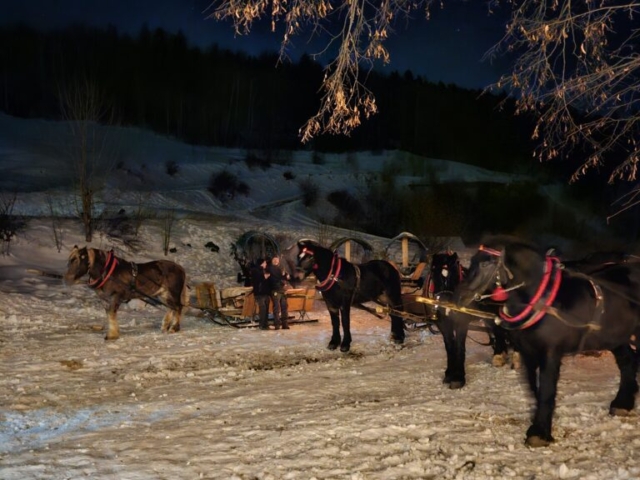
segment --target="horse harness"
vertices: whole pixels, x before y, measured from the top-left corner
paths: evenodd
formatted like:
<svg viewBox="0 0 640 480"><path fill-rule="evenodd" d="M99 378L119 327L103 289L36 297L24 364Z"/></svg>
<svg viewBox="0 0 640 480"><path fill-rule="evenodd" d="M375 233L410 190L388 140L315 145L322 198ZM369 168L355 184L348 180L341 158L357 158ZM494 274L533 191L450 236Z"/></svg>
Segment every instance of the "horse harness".
<svg viewBox="0 0 640 480"><path fill-rule="evenodd" d="M565 319L553 305L559 290L562 278L562 271L564 267L558 257L547 254L545 258L545 265L542 279L533 297L521 312L515 315L509 314L506 303L501 309L496 323L508 330L522 330L531 327L536 324L547 314L552 315L567 325L577 328L585 328L589 330L600 330L600 318L604 312L604 298L601 287L588 276L584 274L575 273L589 282L593 290L596 303L592 321L584 325L578 325ZM506 289L502 287L501 276L501 267L505 272L508 278L513 279L513 274L504 263L503 252L480 245L479 250L499 259L495 266L496 283L496 289L488 296L495 300L504 301L508 298L508 292L518 289L525 285L524 282ZM478 299L486 298L482 296Z"/></svg>
<svg viewBox="0 0 640 480"><path fill-rule="evenodd" d="M314 287L321 292L327 292L333 288L335 284L340 282L340 274L342 271L342 263L343 259L335 252L334 252L327 277L321 281L318 280L318 284ZM351 264L355 270L356 282L350 300L351 305L359 288L361 275L359 266ZM302 249L302 254L305 254L314 257L314 252L306 247ZM314 271L318 269L317 263L314 263L313 268Z"/></svg>
<svg viewBox="0 0 640 480"><path fill-rule="evenodd" d="M112 248L107 254L106 260L99 277L93 280L89 275L88 286L93 289L99 289L105 285L112 275L120 261L117 259ZM130 288L137 291L136 284L138 273L138 265L133 262L129 262L133 271L131 271L132 276L130 284Z"/></svg>
<svg viewBox="0 0 640 480"><path fill-rule="evenodd" d="M101 289L108 280L110 278L119 262L112 249L107 254L106 260L99 277L95 279L91 279L91 275L89 275L88 286L94 289Z"/></svg>

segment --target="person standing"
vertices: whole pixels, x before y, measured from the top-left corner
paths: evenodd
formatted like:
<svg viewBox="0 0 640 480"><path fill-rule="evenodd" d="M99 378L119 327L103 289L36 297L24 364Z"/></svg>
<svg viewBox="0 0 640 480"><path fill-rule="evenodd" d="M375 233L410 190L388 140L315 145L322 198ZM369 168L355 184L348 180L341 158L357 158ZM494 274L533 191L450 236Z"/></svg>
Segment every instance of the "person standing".
<svg viewBox="0 0 640 480"><path fill-rule="evenodd" d="M259 321L259 328L262 330L268 330L268 316L269 304L271 296L271 287L270 274L267 267L267 261L264 259L258 259L251 271L251 280L255 301L258 307Z"/></svg>
<svg viewBox="0 0 640 480"><path fill-rule="evenodd" d="M289 276L285 271L280 264L280 258L274 255L268 268L270 274L271 296L271 300L273 303L273 312L275 329L283 328L281 329L289 329L288 320L288 308L286 295L285 295L287 283Z"/></svg>

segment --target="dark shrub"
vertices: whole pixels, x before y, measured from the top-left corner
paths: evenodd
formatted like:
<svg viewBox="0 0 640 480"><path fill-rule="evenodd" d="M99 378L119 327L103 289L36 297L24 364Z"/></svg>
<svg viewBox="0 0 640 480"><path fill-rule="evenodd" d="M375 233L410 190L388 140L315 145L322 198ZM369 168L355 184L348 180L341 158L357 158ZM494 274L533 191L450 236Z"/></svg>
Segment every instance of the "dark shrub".
<svg viewBox="0 0 640 480"><path fill-rule="evenodd" d="M218 246L214 243L211 241L210 241L205 244L205 248L206 248L215 253L219 252L219 246Z"/></svg>
<svg viewBox="0 0 640 480"><path fill-rule="evenodd" d="M326 163L324 157L320 152L314 151L312 157L312 163L315 165L323 165Z"/></svg>
<svg viewBox="0 0 640 480"><path fill-rule="evenodd" d="M170 176L174 176L178 173L179 169L178 165L175 161L171 160L172 161L167 161L165 166L166 168L166 173Z"/></svg>
<svg viewBox="0 0 640 480"><path fill-rule="evenodd" d="M303 204L305 207L309 207L316 203L319 195L319 186L310 179L306 179L299 182L299 187L301 191Z"/></svg>
<svg viewBox="0 0 640 480"><path fill-rule="evenodd" d="M271 166L271 162L269 159L261 158L256 155L250 152L245 158L245 162L249 169L261 168L263 170L268 170Z"/></svg>
<svg viewBox="0 0 640 480"><path fill-rule="evenodd" d="M287 180L291 180L295 179L295 174L290 171L286 171L283 173L283 177Z"/></svg>
<svg viewBox="0 0 640 480"><path fill-rule="evenodd" d="M214 197L223 202L234 198L236 194L248 195L250 191L249 186L245 183L238 180L237 176L225 170L223 170L217 173L213 173L210 178L208 190Z"/></svg>
<svg viewBox="0 0 640 480"><path fill-rule="evenodd" d="M353 218L361 218L364 216L365 212L362 206L358 200L346 190L339 190L330 193L327 197L327 200L332 204L345 216Z"/></svg>

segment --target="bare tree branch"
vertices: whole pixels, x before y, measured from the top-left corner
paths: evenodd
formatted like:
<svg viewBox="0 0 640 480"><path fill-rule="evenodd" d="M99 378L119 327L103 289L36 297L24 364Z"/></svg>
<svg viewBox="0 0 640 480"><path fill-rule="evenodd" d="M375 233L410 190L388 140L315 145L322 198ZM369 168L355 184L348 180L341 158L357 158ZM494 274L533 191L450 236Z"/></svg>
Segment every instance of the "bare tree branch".
<svg viewBox="0 0 640 480"><path fill-rule="evenodd" d="M592 168L616 161L608 181L619 179L636 180L640 149L638 142L640 111L640 34L635 22L640 9L640 1L622 2L611 0L505 0L513 9L505 36L486 56L510 52L517 57L511 74L503 76L494 87L506 89L516 97L518 112L532 112L537 116L533 137L540 141L534 155L541 161L563 158L578 158L582 162L571 179L576 179Z"/></svg>
<svg viewBox="0 0 640 480"><path fill-rule="evenodd" d="M413 11L423 7L427 13L433 0L382 0L378 1L362 0L215 0L207 10L208 18L232 21L237 34L248 34L256 21L269 16L274 33L279 22L285 26L281 44L280 59L285 58L292 38L306 28L329 37L326 46L321 52L314 54L315 58L330 51L331 46L338 45L335 57L325 68L325 75L321 86L322 96L319 111L303 125L299 132L304 143L320 133L348 134L365 119L378 112L374 96L362 83L361 66L372 68L374 60L389 64L390 58L384 44L392 28L392 24L400 14L407 16Z"/></svg>

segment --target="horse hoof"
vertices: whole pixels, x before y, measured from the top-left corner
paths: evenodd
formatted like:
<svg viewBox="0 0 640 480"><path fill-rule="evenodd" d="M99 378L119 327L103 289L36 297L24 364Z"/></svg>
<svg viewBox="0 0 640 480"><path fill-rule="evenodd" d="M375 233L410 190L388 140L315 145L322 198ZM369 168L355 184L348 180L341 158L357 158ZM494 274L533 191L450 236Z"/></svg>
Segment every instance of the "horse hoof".
<svg viewBox="0 0 640 480"><path fill-rule="evenodd" d="M465 383L465 381L451 381L449 384L449 388L452 389L460 389L464 387Z"/></svg>
<svg viewBox="0 0 640 480"><path fill-rule="evenodd" d="M503 354L497 354L493 355L492 360L492 365L495 367L503 367L506 363L507 357L506 353L501 353Z"/></svg>
<svg viewBox="0 0 640 480"><path fill-rule="evenodd" d="M530 437L529 438L528 436L525 442L526 445L533 448L544 447L548 446L552 443L553 439L549 440L548 440L536 435Z"/></svg>
<svg viewBox="0 0 640 480"><path fill-rule="evenodd" d="M611 407L609 413L613 416L628 416L631 414L631 410L624 409L620 408Z"/></svg>
<svg viewBox="0 0 640 480"><path fill-rule="evenodd" d="M120 337L118 336L107 336L109 335L105 336L105 341L113 341L118 339Z"/></svg>
<svg viewBox="0 0 640 480"><path fill-rule="evenodd" d="M337 344L329 343L327 347L329 350L333 350L337 349L338 345Z"/></svg>
<svg viewBox="0 0 640 480"><path fill-rule="evenodd" d="M511 364L511 368L515 370L519 370L521 367L521 356L519 352L513 352L512 355Z"/></svg>

